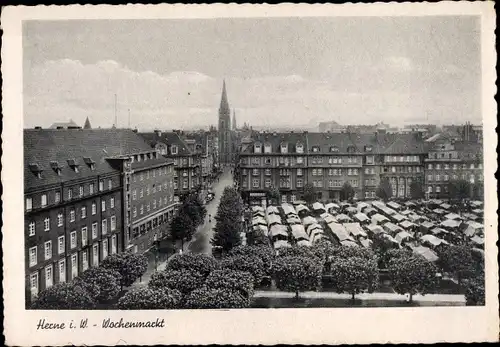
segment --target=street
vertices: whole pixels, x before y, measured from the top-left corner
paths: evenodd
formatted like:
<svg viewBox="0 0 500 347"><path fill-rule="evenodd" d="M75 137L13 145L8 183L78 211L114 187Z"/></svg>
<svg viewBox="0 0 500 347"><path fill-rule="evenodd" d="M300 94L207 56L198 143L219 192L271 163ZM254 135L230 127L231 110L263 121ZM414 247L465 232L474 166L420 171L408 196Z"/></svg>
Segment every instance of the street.
<svg viewBox="0 0 500 347"><path fill-rule="evenodd" d="M215 181L212 189L215 194L215 198L206 205L207 212L204 223L198 227L197 231L194 235L192 240L187 247L188 252L195 253L202 253L212 255L211 250L212 248L210 243L213 233L213 229L215 226L215 217L220 200L225 187L228 186L233 186L233 180L230 168L225 168L224 171L220 177L219 182ZM211 222L209 222L209 215L211 215Z"/></svg>

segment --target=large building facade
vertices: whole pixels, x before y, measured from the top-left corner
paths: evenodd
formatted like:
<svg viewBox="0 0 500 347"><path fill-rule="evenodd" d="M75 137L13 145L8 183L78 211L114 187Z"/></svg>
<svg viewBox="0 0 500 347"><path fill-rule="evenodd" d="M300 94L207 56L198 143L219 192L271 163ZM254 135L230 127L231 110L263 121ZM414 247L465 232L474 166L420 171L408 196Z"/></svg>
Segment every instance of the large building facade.
<svg viewBox="0 0 500 347"><path fill-rule="evenodd" d="M191 192L195 190L200 190L202 181L201 174L201 147L197 147L195 142L190 145L183 139L184 134L180 131L175 131L165 132L157 130L151 133L139 133L146 141L153 148L163 156L172 160L174 170L173 174L174 202L178 203L183 195Z"/></svg>
<svg viewBox="0 0 500 347"><path fill-rule="evenodd" d="M292 202L301 198L304 186L309 183L316 190L318 201L341 200L343 184L347 182L354 190L356 199L376 198L376 191L382 178L386 177L390 180L394 197L405 198L411 196L409 187L413 179L421 179L423 185L425 149L423 138L418 133L408 134L387 134L384 129L371 134L347 133L253 133L249 138L245 138L245 146L242 146L237 174L239 187L245 200L251 203L260 203L266 199L266 193L272 187L276 187L280 190L282 201Z"/></svg>
<svg viewBox="0 0 500 347"><path fill-rule="evenodd" d="M91 266L98 266L102 260L110 254L121 252L143 241L130 237L128 232L129 222L127 212L131 206L127 199L132 193L132 185L128 175L129 170L134 172L134 164L129 165L125 159L151 152L151 147L140 137L131 130L115 129L26 129L24 133L24 185L25 207L25 248L26 298L28 303L42 290L60 282L70 281ZM155 168L144 160L141 164L141 169ZM169 167L165 159L160 167ZM150 153L151 158L156 154Z"/></svg>

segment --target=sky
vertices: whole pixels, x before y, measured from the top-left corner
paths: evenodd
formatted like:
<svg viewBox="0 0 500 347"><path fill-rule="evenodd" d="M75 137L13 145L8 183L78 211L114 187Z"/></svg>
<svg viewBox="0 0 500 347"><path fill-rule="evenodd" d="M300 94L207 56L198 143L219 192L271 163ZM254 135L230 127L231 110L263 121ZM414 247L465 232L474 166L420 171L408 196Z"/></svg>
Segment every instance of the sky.
<svg viewBox="0 0 500 347"><path fill-rule="evenodd" d="M225 78L230 106L236 113L238 124L249 123L255 126L282 127L316 127L319 122L333 120L342 124L374 124L382 121L396 125L425 122L440 124L447 123L481 122L480 20L476 16L426 16L422 17L347 17L200 19L25 21L23 29L24 127L49 126L54 122L72 119L81 126L88 116L93 126L109 127L114 123L116 98L118 126L130 126L145 130L202 127L217 123L222 84Z"/></svg>

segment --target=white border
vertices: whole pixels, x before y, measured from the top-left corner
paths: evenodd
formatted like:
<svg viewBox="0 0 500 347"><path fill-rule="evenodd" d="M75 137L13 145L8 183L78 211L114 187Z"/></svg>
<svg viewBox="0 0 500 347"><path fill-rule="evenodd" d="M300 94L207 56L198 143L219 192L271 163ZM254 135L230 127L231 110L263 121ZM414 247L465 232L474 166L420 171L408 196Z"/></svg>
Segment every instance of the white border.
<svg viewBox="0 0 500 347"><path fill-rule="evenodd" d="M2 12L3 42L2 50L3 100L3 154L2 158L3 210L4 311L6 344L14 345L151 344L271 344L282 343L293 344L338 343L359 344L392 342L397 343L411 343L499 341L497 250L495 246L497 235L496 163L496 135L495 70L496 58L494 34L495 14L492 2L441 2L435 3L313 5L300 4L262 5L151 5L93 6L89 5L20 7L5 7ZM24 310L24 282L23 231L23 217L22 140L23 105L22 98L22 64L21 21L29 19L121 19L243 17L329 16L426 16L430 15L481 15L482 42L482 103L485 147L484 152L486 251L486 307L463 307L406 309L400 308L264 309L218 311L57 311L37 312ZM166 328L146 331L133 329L110 330L96 329L65 331L36 331L36 323L40 318L67 322L87 317L93 323L99 324L104 317L131 319L165 318Z"/></svg>

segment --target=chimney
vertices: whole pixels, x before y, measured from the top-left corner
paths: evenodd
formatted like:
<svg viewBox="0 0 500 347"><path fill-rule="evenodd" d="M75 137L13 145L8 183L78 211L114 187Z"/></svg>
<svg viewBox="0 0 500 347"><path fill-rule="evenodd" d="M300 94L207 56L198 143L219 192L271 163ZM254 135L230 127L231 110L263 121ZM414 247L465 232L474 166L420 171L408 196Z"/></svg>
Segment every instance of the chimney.
<svg viewBox="0 0 500 347"><path fill-rule="evenodd" d="M57 126L56 129L64 129L64 127L62 126Z"/></svg>
<svg viewBox="0 0 500 347"><path fill-rule="evenodd" d="M136 128L132 131L135 133L139 132L138 131L138 129Z"/></svg>
<svg viewBox="0 0 500 347"><path fill-rule="evenodd" d="M39 130L43 129L42 128L41 126L35 126L34 129Z"/></svg>
<svg viewBox="0 0 500 347"><path fill-rule="evenodd" d="M161 137L162 133L162 131L158 129L155 129L154 131L157 136L160 137Z"/></svg>
<svg viewBox="0 0 500 347"><path fill-rule="evenodd" d="M75 129L81 129L81 127L79 126L68 126L67 130L68 128L68 130Z"/></svg>

